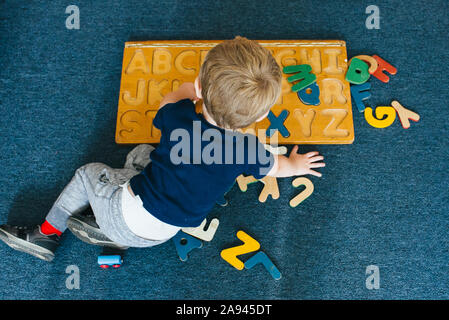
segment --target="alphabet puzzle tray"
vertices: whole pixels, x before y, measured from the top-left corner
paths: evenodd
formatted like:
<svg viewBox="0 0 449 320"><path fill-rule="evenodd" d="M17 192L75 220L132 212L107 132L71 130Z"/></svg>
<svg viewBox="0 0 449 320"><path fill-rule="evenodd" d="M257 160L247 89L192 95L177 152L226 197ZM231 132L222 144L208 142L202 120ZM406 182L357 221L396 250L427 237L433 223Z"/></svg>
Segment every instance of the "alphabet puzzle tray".
<svg viewBox="0 0 449 320"><path fill-rule="evenodd" d="M309 64L316 77L316 82L319 88L319 105L305 105L299 98L298 93L291 91L292 84L286 80L291 74L283 74L282 95L271 110L273 114L249 128L250 132L254 129L260 138L270 141L265 132L267 128L280 127L272 139L276 137L279 144L351 144L354 140L354 132L349 83L344 79L348 64L345 41L336 40L257 40L260 44L270 50L281 68L292 65ZM164 94L176 90L182 82L193 82L208 51L222 41L215 40L187 41L162 41L125 42L116 130L116 142L120 144L151 143L159 143L160 131L151 125Z"/></svg>

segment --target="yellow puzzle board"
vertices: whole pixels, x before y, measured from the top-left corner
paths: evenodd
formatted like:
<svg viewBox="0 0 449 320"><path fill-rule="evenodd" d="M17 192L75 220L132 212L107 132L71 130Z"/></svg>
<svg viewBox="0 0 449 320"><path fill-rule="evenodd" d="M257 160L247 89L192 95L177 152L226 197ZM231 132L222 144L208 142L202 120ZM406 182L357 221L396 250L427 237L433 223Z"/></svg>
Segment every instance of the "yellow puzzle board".
<svg viewBox="0 0 449 320"><path fill-rule="evenodd" d="M354 140L354 133L350 91L350 86L345 77L348 64L345 41L337 40L257 40L260 44L270 50L281 68L288 65L311 64L313 73L317 75L317 83L320 89L320 106L305 105L291 89L293 84L285 80L292 74L283 74L282 95L271 110L277 117L285 108L289 113L284 123L291 136L286 138L277 133L278 144L351 144ZM120 144L159 143L160 131L151 125L164 94L176 90L182 82L193 82L208 51L222 41L216 40L187 41L172 40L162 41L125 42L116 130L116 142ZM259 134L260 139L266 138L264 132L270 125L270 121L265 119L248 128L262 133L263 137Z"/></svg>

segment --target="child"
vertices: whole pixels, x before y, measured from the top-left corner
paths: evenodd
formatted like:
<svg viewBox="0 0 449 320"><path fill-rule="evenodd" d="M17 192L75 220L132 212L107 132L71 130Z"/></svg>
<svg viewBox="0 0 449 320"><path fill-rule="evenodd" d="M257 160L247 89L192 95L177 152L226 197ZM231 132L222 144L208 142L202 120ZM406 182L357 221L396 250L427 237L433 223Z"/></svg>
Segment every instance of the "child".
<svg viewBox="0 0 449 320"><path fill-rule="evenodd" d="M257 180L266 175L281 177L310 174L321 176L314 168L324 167L323 158L316 151L302 155L297 153L298 147L294 147L289 156L273 155L252 135L239 133L236 129L244 128L266 117L270 109L278 100L281 90L281 70L268 50L262 47L256 42L240 37L222 42L208 53L195 83L183 83L177 91L167 94L162 101L153 123L161 132L160 143L156 149L149 145L139 145L129 153L123 169L113 169L101 163L90 163L78 169L70 183L65 187L48 214L43 224L31 228L6 225L0 226L0 239L13 248L30 254L47 261L53 260L61 235L68 226L83 240L92 244L122 247L150 247L164 242L171 238L183 227L194 227L199 226L216 202L229 189L240 174L253 175ZM202 114L195 113L194 101L203 100ZM91 205L94 215L81 214Z"/></svg>

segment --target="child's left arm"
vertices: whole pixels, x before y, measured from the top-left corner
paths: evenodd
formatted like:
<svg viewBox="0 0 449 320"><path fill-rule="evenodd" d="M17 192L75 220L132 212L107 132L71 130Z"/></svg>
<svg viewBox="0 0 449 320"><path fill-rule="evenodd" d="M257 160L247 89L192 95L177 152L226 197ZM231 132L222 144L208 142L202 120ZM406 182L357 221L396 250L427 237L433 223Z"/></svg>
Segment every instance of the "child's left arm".
<svg viewBox="0 0 449 320"><path fill-rule="evenodd" d="M199 99L196 95L195 91L194 84L190 82L186 82L181 85L176 91L166 94L162 100L159 108L161 108L165 105L170 103L174 103L181 100L185 99L189 99L194 101L195 102L199 100Z"/></svg>

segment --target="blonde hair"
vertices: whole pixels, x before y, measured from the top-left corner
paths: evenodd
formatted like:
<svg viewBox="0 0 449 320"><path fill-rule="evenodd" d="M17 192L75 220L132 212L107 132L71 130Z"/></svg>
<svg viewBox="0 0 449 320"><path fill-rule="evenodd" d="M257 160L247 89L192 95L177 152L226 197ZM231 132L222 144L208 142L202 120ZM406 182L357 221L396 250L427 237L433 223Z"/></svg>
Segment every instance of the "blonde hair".
<svg viewBox="0 0 449 320"><path fill-rule="evenodd" d="M238 36L234 39L222 42L209 51L201 67L199 78L201 85L201 92L206 110L219 126L229 129L237 129L249 126L266 113L277 101L281 92L281 86L282 74L279 66L269 51L261 46L257 42Z"/></svg>

